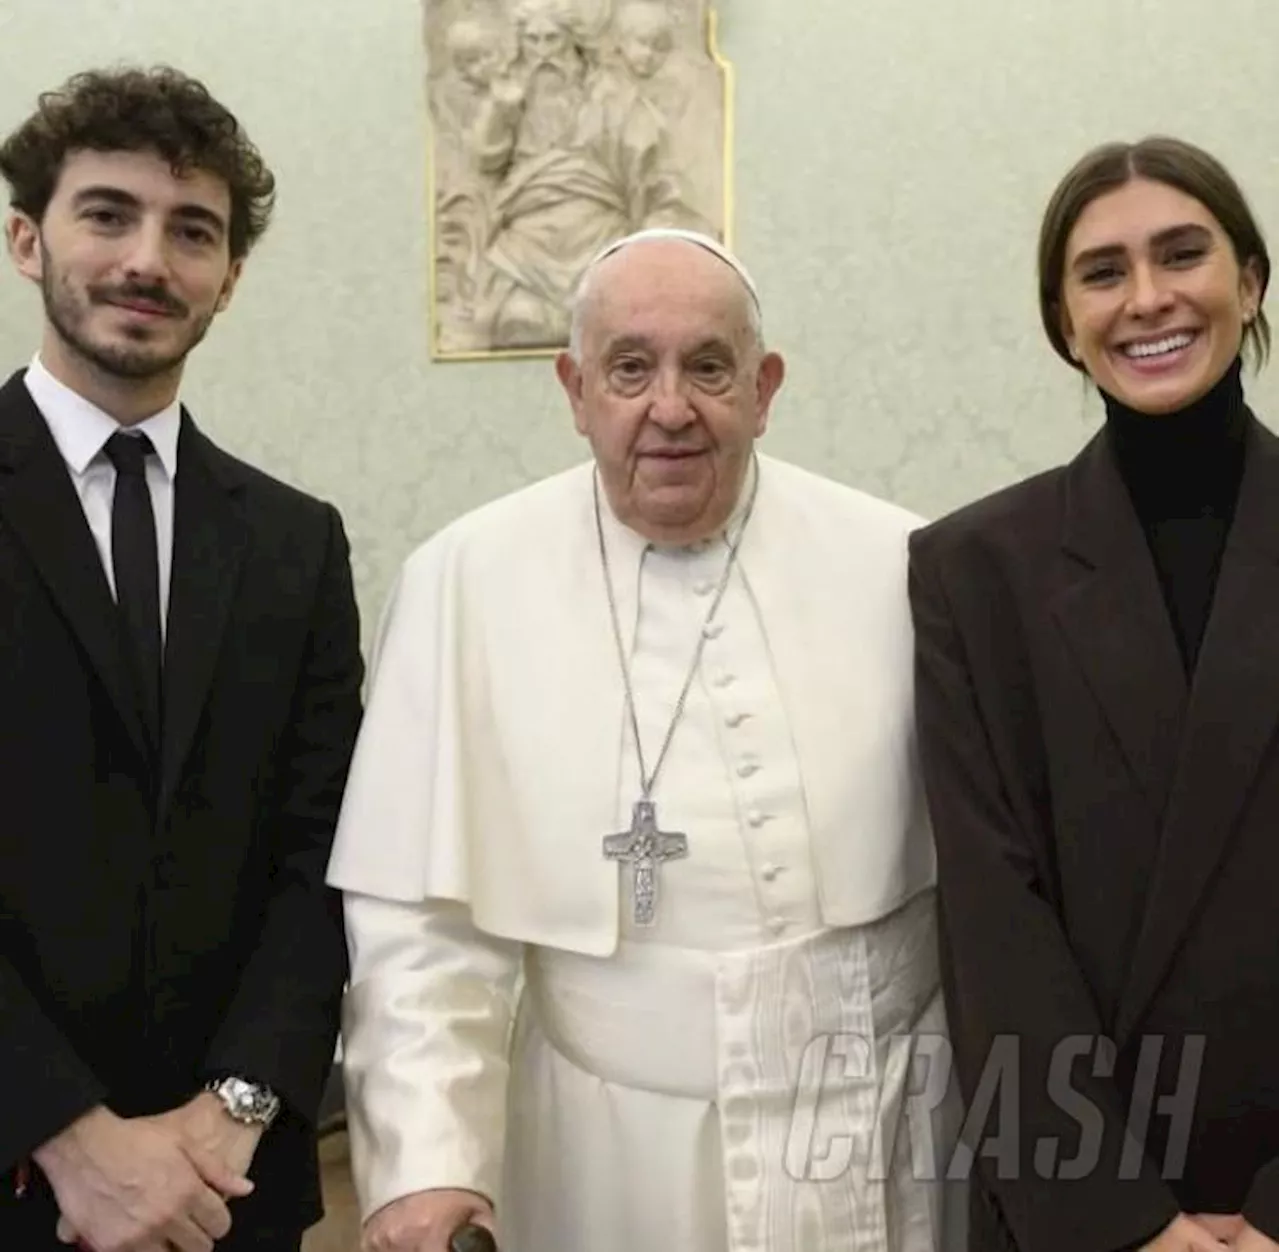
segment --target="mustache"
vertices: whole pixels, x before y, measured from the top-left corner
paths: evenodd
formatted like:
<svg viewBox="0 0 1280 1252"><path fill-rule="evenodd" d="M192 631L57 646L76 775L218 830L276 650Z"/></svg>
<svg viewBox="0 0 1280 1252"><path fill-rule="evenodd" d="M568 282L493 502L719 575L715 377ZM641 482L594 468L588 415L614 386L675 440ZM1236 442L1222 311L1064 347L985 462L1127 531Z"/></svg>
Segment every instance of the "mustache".
<svg viewBox="0 0 1280 1252"><path fill-rule="evenodd" d="M93 287L89 292L96 302L115 303L142 302L153 305L174 316L185 316L189 310L187 305L161 286L136 284L128 284L115 288Z"/></svg>

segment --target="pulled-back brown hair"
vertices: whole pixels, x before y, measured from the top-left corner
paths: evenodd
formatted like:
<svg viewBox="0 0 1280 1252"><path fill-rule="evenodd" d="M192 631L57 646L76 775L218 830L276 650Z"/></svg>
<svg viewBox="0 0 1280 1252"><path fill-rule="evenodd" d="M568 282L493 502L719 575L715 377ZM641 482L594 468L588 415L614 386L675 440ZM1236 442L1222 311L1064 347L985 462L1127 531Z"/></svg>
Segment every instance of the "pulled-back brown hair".
<svg viewBox="0 0 1280 1252"><path fill-rule="evenodd" d="M198 170L220 177L229 187L231 206L228 236L231 259L242 258L266 229L274 202L275 178L230 111L213 98L203 84L173 68L164 66L148 70L133 68L88 71L74 76L58 89L40 94L36 111L0 145L0 172L10 185L12 206L40 222L53 195L67 155L80 150L154 152L179 175Z"/></svg>
<svg viewBox="0 0 1280 1252"><path fill-rule="evenodd" d="M1091 150L1067 173L1053 193L1042 220L1038 252L1039 300L1043 328L1055 352L1072 367L1082 371L1083 366L1071 356L1062 328L1062 291L1067 241L1078 219L1091 202L1137 178L1163 183L1196 199L1214 216L1230 240L1239 266L1254 265L1260 282L1259 309L1245 329L1244 340L1259 367L1269 357L1271 334L1268 319L1260 306L1269 282L1271 265L1264 238L1240 188L1225 167L1211 155L1190 143L1165 136L1150 136L1136 143L1109 143Z"/></svg>

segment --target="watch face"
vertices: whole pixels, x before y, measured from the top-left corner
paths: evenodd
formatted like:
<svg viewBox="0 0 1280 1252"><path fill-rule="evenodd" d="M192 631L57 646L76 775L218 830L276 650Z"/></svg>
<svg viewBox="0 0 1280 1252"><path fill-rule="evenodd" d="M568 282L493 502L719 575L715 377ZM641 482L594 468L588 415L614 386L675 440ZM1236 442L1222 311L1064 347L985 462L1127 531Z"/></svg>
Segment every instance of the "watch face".
<svg viewBox="0 0 1280 1252"><path fill-rule="evenodd" d="M278 1099L267 1089L239 1078L229 1078L220 1083L218 1089L231 1116L240 1121L252 1124L269 1124L274 1117L278 1108Z"/></svg>

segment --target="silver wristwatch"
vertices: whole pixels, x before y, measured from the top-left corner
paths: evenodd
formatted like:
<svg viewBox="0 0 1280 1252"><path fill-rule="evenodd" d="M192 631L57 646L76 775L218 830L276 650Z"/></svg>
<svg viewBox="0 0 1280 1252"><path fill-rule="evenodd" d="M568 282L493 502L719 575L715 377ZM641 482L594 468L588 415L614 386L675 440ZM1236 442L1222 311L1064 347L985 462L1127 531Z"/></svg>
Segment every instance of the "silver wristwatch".
<svg viewBox="0 0 1280 1252"><path fill-rule="evenodd" d="M209 1081L204 1089L217 1096L231 1118L241 1124L266 1129L275 1121L280 1109L280 1099L267 1087L239 1077L230 1076Z"/></svg>

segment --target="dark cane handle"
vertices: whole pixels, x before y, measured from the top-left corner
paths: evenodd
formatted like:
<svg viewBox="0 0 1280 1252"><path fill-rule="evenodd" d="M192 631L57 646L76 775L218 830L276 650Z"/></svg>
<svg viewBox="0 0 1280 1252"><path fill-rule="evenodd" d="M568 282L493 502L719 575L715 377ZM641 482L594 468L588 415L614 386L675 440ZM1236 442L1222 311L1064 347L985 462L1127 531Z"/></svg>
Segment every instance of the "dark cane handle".
<svg viewBox="0 0 1280 1252"><path fill-rule="evenodd" d="M492 1234L485 1228L468 1223L455 1231L449 1242L449 1252L498 1252L497 1244Z"/></svg>

